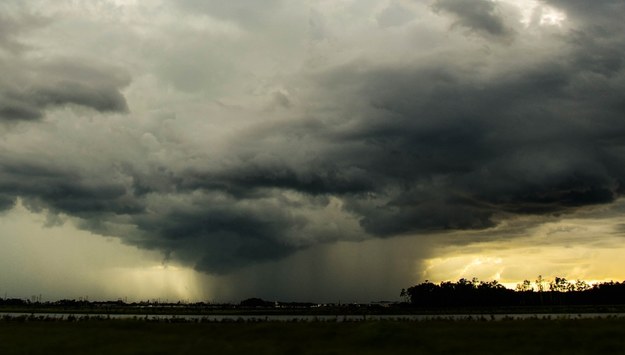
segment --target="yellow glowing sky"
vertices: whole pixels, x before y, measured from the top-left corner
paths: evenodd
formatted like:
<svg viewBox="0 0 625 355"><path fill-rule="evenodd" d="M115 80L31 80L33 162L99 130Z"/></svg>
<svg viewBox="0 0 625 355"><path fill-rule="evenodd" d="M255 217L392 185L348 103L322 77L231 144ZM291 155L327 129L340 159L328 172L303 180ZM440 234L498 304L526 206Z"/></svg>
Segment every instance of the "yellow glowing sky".
<svg viewBox="0 0 625 355"><path fill-rule="evenodd" d="M492 239L461 246L441 246L433 253L437 255L424 261L421 278L436 281L477 277L483 280L497 280L511 288L524 279L535 280L538 274L549 280L556 276L590 281L625 280L625 261L623 257L625 250L624 235L618 228L622 221L620 217L599 217L587 216L583 218L573 215L544 222L526 230L522 235L510 238L498 238L496 233ZM461 239L464 235L458 234L453 239ZM473 238L479 233L471 232ZM623 200L615 205L623 205Z"/></svg>

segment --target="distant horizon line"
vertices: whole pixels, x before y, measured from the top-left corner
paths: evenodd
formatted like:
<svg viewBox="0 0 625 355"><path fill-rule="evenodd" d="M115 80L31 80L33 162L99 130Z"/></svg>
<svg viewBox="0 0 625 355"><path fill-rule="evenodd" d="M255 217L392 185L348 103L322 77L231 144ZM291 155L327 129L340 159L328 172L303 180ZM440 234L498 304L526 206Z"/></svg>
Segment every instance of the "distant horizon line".
<svg viewBox="0 0 625 355"><path fill-rule="evenodd" d="M136 298L131 298L130 303L128 296L113 298L95 298L91 300L89 295L74 297L64 297L53 299L43 299L43 293L36 294L26 297L12 297L8 291L4 291L4 297L0 299L1 301L14 300L21 300L30 303L52 303L64 301L96 303L108 303L139 304L143 303L167 305L184 304L232 305L235 305L247 300L254 299L259 299L263 301L288 304L324 304L324 305L392 303L402 303L401 297L401 292L413 286L429 283L436 285L458 282L468 282L477 286L481 283L495 283L513 291L520 292L568 292L566 285L574 286L576 282L583 284L591 288L597 285L615 283L625 283L625 280L621 281L617 281L612 279L595 280L567 279L565 277L555 276L552 278L542 278L542 275L538 275L535 281L524 279L523 281L515 283L511 282L501 282L495 279L489 281L481 280L477 277L467 278L461 277L456 282L449 279L436 282L427 279L423 281L404 288L398 294L398 300L372 300L365 302L361 301L355 302L343 302L339 299L333 302L295 301L286 301L271 297L246 297L237 302L232 300L224 301L212 301L208 299L203 300L179 299L170 301L169 298L156 297L144 299ZM549 286L560 279L560 285L561 291L547 289ZM542 279L542 285L546 287L541 290L537 282ZM529 282L524 289L520 289L526 281Z"/></svg>

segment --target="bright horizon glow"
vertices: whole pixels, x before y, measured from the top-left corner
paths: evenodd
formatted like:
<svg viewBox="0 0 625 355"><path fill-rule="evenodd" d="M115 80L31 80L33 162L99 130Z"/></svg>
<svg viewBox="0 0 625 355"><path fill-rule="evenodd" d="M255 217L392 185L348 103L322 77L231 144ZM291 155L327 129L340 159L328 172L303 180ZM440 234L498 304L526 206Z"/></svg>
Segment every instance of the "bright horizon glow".
<svg viewBox="0 0 625 355"><path fill-rule="evenodd" d="M434 253L437 256L424 260L421 278L435 282L446 281L453 281L463 278L470 279L474 277L484 281L496 280L505 285L515 285L527 279L533 281L540 275L547 280L552 280L556 277L563 277L569 280L583 280L590 283L625 280L625 261L622 257L625 253L625 245L621 244L622 238L617 232L622 223L619 216L608 218L596 218L591 215L583 216L572 215L567 218L543 223L528 229L525 235L484 241L465 246L444 246ZM621 199L615 206L625 203ZM500 233L506 233L503 227Z"/></svg>

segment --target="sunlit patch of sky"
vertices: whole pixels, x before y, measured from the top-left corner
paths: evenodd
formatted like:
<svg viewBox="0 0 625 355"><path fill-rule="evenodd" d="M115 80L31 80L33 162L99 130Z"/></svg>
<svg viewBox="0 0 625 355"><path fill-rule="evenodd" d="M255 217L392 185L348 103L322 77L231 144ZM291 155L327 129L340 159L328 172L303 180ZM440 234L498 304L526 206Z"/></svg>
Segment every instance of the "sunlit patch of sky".
<svg viewBox="0 0 625 355"><path fill-rule="evenodd" d="M520 21L526 26L530 26L535 20L540 25L547 25L562 26L567 19L566 13L552 6L546 5L544 2L536 0L500 0L500 1L511 4L518 7L520 10L522 15Z"/></svg>
<svg viewBox="0 0 625 355"><path fill-rule="evenodd" d="M607 281L623 281L625 265L625 259L619 256L625 254L625 248L623 231L619 229L621 217L603 218L578 218L572 216L544 223L527 230L521 238L486 240L468 245L456 246L442 245L433 257L423 261L424 269L419 279L437 282L446 281L455 281L461 278L469 279L476 277L484 281L496 280L508 287L512 287L525 279L533 281L540 275L547 280L553 280L556 276L574 280L578 279L593 283Z"/></svg>

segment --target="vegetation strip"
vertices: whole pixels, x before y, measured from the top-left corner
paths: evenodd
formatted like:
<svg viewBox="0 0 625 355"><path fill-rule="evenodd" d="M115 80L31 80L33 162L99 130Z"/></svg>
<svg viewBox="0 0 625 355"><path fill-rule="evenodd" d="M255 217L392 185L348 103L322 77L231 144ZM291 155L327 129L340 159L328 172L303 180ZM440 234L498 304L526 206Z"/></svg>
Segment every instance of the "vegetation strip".
<svg viewBox="0 0 625 355"><path fill-rule="evenodd" d="M494 322L475 320L434 320L422 322L370 321L340 323L328 322L298 322L288 323L272 322L182 323L148 322L133 320L106 320L82 322L0 321L0 351L3 355L20 354L48 354L52 353L75 354L88 352L92 354L240 354L244 353L267 354L470 354L496 353L500 354L545 353L597 354L622 352L625 347L625 319L586 319L552 320L535 319Z"/></svg>

